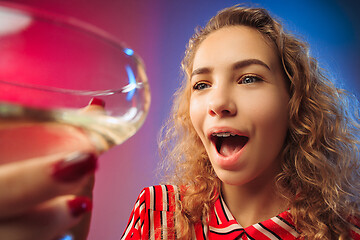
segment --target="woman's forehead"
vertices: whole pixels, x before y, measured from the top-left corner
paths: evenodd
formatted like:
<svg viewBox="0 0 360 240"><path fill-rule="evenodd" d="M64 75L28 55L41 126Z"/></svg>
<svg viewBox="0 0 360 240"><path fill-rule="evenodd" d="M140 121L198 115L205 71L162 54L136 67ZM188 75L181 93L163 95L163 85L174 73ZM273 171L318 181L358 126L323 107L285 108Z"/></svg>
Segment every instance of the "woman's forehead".
<svg viewBox="0 0 360 240"><path fill-rule="evenodd" d="M274 46L268 42L270 41L255 29L247 26L227 26L210 33L199 45L194 54L193 62L191 71L200 68L209 67L209 68L218 66L220 64L232 64L243 60L252 59L257 59L265 63L271 67L269 68L276 68L279 63L279 58Z"/></svg>

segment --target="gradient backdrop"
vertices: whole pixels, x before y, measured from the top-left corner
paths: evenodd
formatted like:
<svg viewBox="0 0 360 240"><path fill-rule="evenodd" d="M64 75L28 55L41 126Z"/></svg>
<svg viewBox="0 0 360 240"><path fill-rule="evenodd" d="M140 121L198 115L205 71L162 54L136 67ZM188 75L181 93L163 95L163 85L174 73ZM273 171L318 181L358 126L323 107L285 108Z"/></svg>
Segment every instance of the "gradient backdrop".
<svg viewBox="0 0 360 240"><path fill-rule="evenodd" d="M196 26L205 24L209 18L219 10L239 3L248 3L266 8L285 23L286 27L310 43L311 47L311 54L318 57L322 66L329 70L336 80L336 84L345 88L358 95L360 91L359 77L360 73L360 3L356 0L314 0L290 1L280 0L238 1L230 0L226 1L204 0L146 0L9 0L15 2L20 2L81 19L104 29L120 39L139 54L145 62L152 91L152 103L149 116L145 124L137 134L125 143L110 150L100 158L100 165L96 178L93 217L89 240L106 240L119 239L128 220L129 215L137 196L143 187L158 183L158 179L155 175L156 166L159 159L157 149L157 137L160 127L168 115L172 95L179 84L180 78L180 63L188 38L193 34L193 30Z"/></svg>

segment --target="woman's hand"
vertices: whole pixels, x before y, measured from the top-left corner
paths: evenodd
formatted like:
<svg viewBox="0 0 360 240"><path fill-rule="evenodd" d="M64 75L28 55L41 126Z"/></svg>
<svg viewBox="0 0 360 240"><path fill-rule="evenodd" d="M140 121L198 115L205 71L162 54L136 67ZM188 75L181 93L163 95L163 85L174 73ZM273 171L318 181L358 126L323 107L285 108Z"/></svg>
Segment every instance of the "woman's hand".
<svg viewBox="0 0 360 240"><path fill-rule="evenodd" d="M75 240L85 240L89 229L91 213L91 201L94 182L94 172L97 166L97 151L86 132L76 127L59 123L43 123L0 121L0 239L21 240L30 240L34 239L49 240L58 239L65 234L69 233L74 236ZM104 102L92 100L82 111L93 114L104 114Z"/></svg>
<svg viewBox="0 0 360 240"><path fill-rule="evenodd" d="M91 210L91 202L90 198L81 196L75 196L91 181L92 175L96 167L96 156L91 153L82 152L72 153L73 154L65 153L10 163L0 166L0 239L55 239L77 224L85 213Z"/></svg>
<svg viewBox="0 0 360 240"><path fill-rule="evenodd" d="M76 240L86 239L90 221L90 216L91 204L92 188L94 180L93 174L97 165L95 149L86 133L75 127L57 123L36 123L20 124L8 126L4 124L0 124L0 239L23 240L36 239L53 240L67 232L73 234Z"/></svg>

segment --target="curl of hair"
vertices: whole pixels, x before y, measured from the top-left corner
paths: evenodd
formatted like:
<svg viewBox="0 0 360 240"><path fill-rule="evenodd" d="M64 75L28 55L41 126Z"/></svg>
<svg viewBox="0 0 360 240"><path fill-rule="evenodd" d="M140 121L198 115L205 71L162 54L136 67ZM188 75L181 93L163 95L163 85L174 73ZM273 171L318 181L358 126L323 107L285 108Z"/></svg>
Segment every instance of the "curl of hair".
<svg viewBox="0 0 360 240"><path fill-rule="evenodd" d="M349 228L347 220L349 216L359 217L359 195L360 191L359 180L359 120L357 107L351 110L348 100L349 95L334 86L327 78L315 59L309 56L307 44L290 34L285 32L279 22L270 16L266 10L259 8L248 8L235 6L223 10L210 20L204 28L199 28L190 40L182 64L185 77L181 88L176 92L171 116L163 129L160 144L160 151L166 154L162 166L170 182L184 187L181 193L183 200L178 202L176 213L176 231L178 239L191 239L192 233L191 226L195 223L208 220L210 211L220 191L221 182L216 176L203 146L192 125L189 114L189 105L191 89L189 82L194 55L202 41L212 32L226 26L246 26L256 29L274 46L279 55L289 86L289 128L283 151L282 171L277 177L277 188L290 202L290 210L297 228L305 239L347 239Z"/></svg>

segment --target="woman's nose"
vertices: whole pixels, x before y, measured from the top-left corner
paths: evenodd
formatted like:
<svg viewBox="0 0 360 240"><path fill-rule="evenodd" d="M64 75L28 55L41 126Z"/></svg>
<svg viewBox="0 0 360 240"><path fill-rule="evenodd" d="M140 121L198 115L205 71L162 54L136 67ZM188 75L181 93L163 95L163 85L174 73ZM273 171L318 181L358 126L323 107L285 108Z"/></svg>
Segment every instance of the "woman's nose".
<svg viewBox="0 0 360 240"><path fill-rule="evenodd" d="M208 113L212 116L216 116L220 117L231 116L236 115L237 111L236 104L230 92L223 89L212 89L213 93L210 97L208 107Z"/></svg>

